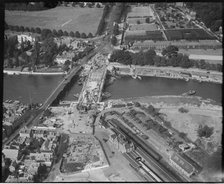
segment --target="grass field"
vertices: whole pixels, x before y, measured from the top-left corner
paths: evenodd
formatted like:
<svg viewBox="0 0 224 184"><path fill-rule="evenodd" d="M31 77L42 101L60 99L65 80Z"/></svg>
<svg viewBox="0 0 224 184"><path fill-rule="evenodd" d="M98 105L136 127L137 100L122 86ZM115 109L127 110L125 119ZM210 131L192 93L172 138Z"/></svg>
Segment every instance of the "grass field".
<svg viewBox="0 0 224 184"><path fill-rule="evenodd" d="M75 7L77 8L71 7L55 7L57 8L41 11L34 11L30 12L20 11L9 11L5 10L5 21L10 25L16 25L30 27L36 27L52 29L67 31L67 32L74 31L72 32L78 31L81 33L83 32L87 34L91 32L93 34L95 34L97 30L103 11L103 8L81 8Z"/></svg>

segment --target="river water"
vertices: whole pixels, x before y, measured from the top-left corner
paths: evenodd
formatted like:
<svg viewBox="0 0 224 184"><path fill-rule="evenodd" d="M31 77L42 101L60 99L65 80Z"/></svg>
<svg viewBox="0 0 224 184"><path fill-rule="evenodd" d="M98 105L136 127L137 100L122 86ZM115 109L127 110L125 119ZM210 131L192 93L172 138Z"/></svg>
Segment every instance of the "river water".
<svg viewBox="0 0 224 184"><path fill-rule="evenodd" d="M205 99L209 98L216 101L216 102L221 103L222 101L222 85L213 83L201 82L201 83L196 81L190 80L188 82L184 80L170 79L166 78L148 77L142 77L142 80L136 79L132 79L132 77L128 76L123 76L121 79L117 80L111 85L105 88L105 91L109 92L112 94L111 99L116 99L128 97L154 96L161 95L180 95L190 90L195 90L197 96L200 96Z"/></svg>
<svg viewBox="0 0 224 184"><path fill-rule="evenodd" d="M196 81L191 80L187 82L183 80L169 79L165 78L147 77L142 77L142 80L137 79L133 79L128 76L123 76L121 79L117 80L111 85L104 89L112 94L111 99L115 99L129 97L151 96L160 95L179 95L190 90L195 90L197 96L203 97L204 99L209 98L218 102L221 103L222 97L222 85L218 84L204 82L200 83ZM3 99L19 100L23 103L37 102L42 103L56 87L63 77L62 75L54 76L40 76L18 75L8 76L10 75L4 75L3 95ZM73 95L81 91L82 87L77 84L74 79L73 85L66 94L63 100L74 100Z"/></svg>

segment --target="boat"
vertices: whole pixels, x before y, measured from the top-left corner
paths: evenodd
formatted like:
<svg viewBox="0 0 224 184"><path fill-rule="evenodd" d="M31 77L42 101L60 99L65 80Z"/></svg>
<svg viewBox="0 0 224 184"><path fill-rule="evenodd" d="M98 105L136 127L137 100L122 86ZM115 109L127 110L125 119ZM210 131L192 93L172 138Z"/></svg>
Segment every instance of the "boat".
<svg viewBox="0 0 224 184"><path fill-rule="evenodd" d="M193 90L191 90L187 92L182 94L182 95L187 96L193 95L197 92Z"/></svg>
<svg viewBox="0 0 224 184"><path fill-rule="evenodd" d="M141 80L142 80L142 77L141 76L137 76L138 79Z"/></svg>
<svg viewBox="0 0 224 184"><path fill-rule="evenodd" d="M137 75L132 75L132 78L135 79L137 78Z"/></svg>
<svg viewBox="0 0 224 184"><path fill-rule="evenodd" d="M102 97L105 98L110 98L112 96L111 93L107 92L103 92L105 93L102 93Z"/></svg>

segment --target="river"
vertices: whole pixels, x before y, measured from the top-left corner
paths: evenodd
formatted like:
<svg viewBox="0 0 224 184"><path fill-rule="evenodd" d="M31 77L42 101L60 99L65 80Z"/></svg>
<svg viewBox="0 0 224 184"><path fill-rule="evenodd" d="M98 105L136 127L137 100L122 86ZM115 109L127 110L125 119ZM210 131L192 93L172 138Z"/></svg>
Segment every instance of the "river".
<svg viewBox="0 0 224 184"><path fill-rule="evenodd" d="M195 90L197 96L200 96L205 99L209 98L221 104L222 100L222 85L213 83L193 81L193 80L186 81L182 80L164 78L152 77L142 77L142 80L137 79L133 79L129 76L123 76L121 79L117 80L111 85L105 88L105 91L109 92L112 94L111 99L116 99L128 97L154 96L161 95L180 95L190 90Z"/></svg>
<svg viewBox="0 0 224 184"><path fill-rule="evenodd" d="M50 94L56 87L60 82L64 76L60 75L53 76L47 75L49 76L43 75L34 75L36 76L28 75L4 75L3 86L3 100L9 99L12 100L18 100L23 103L26 104L31 103L29 102L36 103L43 103L43 102ZM78 93L81 91L82 86L79 86L76 81L75 83L74 81L74 85L72 85L65 97L64 100L73 100L73 94Z"/></svg>
<svg viewBox="0 0 224 184"><path fill-rule="evenodd" d="M160 95L179 95L190 90L195 90L197 96L200 96L204 98L209 98L221 103L222 97L222 85L218 84L204 82L200 83L196 81L191 80L187 82L183 80L169 79L165 78L147 77L142 77L142 80L137 79L135 80L128 76L123 76L121 79L117 80L111 85L104 89L112 94L111 99L115 99L129 97L151 96ZM35 103L37 102L42 103L49 95L54 89L61 80L63 76L40 76L18 75L8 76L10 75L4 75L4 80L3 99L19 100L23 103L28 103L31 101ZM73 85L66 94L63 100L74 100L73 95L81 91L82 87L77 84L74 79Z"/></svg>

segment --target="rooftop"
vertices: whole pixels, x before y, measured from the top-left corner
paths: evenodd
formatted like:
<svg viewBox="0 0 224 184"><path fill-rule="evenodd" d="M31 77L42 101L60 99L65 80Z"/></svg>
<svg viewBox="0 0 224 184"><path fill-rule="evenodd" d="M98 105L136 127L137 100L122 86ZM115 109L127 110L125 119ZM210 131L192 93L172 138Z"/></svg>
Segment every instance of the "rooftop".
<svg viewBox="0 0 224 184"><path fill-rule="evenodd" d="M190 173L194 172L194 167L181 156L181 155L175 153L171 156L171 160L174 162L180 167L184 170L189 174L192 174Z"/></svg>

